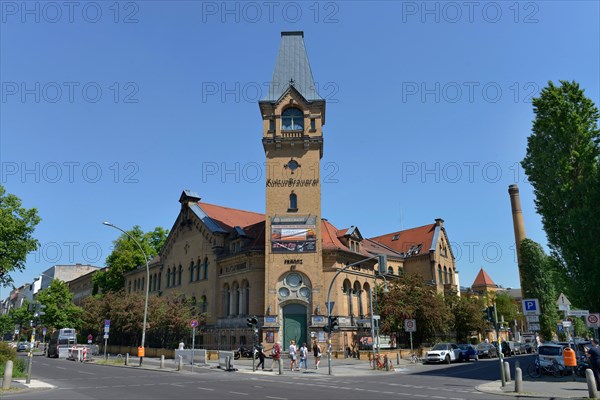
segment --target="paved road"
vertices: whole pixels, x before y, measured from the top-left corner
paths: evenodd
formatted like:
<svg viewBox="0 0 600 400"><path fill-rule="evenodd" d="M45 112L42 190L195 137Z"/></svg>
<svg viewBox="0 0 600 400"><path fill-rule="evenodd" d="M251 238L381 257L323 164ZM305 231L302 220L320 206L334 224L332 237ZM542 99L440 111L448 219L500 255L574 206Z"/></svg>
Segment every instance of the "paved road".
<svg viewBox="0 0 600 400"><path fill-rule="evenodd" d="M176 372L172 369L173 361L168 362L169 371L162 371L78 363L72 361L35 357L33 377L55 386L55 388L17 394L3 395L3 399L21 398L50 400L55 399L171 399L213 398L226 399L321 399L325 398L364 399L413 398L447 400L508 398L479 392L474 388L479 384L497 378L498 360L487 360L465 364L441 365L406 365L393 372L370 371L364 363L345 363L336 360L334 372L339 375L332 376L326 375L326 367L317 371L291 372L286 369L283 376L270 372L251 372L251 361L240 362L238 372L226 372L209 368L195 368L194 372Z"/></svg>

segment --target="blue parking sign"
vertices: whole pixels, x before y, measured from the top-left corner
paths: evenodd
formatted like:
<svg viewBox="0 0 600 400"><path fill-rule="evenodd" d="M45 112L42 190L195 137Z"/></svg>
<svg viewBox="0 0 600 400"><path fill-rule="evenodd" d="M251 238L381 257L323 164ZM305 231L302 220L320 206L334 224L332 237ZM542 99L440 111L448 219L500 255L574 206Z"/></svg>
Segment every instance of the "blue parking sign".
<svg viewBox="0 0 600 400"><path fill-rule="evenodd" d="M523 299L522 302L523 314L526 315L539 315L540 313L539 303L538 299Z"/></svg>

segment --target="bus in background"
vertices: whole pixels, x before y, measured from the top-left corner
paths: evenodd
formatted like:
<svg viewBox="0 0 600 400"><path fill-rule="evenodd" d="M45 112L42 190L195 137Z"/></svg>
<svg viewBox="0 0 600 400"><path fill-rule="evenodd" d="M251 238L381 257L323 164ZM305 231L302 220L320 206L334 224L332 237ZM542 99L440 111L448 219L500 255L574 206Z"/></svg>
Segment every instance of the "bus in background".
<svg viewBox="0 0 600 400"><path fill-rule="evenodd" d="M69 348L77 344L77 340L76 333L75 329L71 328L65 328L54 331L48 343L47 352L47 357L62 358L67 358Z"/></svg>

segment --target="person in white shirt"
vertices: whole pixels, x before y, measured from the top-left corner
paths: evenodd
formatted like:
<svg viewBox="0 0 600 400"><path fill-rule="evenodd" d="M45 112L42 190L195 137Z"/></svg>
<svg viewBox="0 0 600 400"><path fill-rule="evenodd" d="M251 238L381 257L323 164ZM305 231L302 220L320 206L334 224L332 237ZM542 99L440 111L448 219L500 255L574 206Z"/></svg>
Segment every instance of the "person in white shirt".
<svg viewBox="0 0 600 400"><path fill-rule="evenodd" d="M290 345L288 350L291 362L290 366L290 370L293 371L296 367L297 369L297 349L294 340L290 340Z"/></svg>

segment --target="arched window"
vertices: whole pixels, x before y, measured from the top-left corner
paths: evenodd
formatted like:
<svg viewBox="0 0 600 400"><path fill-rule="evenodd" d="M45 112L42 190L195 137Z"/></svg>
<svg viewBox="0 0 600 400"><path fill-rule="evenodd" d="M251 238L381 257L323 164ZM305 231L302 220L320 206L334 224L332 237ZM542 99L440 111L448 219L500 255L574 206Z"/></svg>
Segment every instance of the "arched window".
<svg viewBox="0 0 600 400"><path fill-rule="evenodd" d="M152 281L153 283L152 279L152 275L150 275L149 278L149 289L151 292L152 288Z"/></svg>
<svg viewBox="0 0 600 400"><path fill-rule="evenodd" d="M353 294L356 299L357 305L357 310L359 315L363 315L363 307L361 299L361 286L359 282L355 281L353 290Z"/></svg>
<svg viewBox="0 0 600 400"><path fill-rule="evenodd" d="M132 286L132 282L130 280L128 283L128 292L131 293Z"/></svg>
<svg viewBox="0 0 600 400"><path fill-rule="evenodd" d="M208 266L209 262L208 261L208 257L205 257L204 262L204 275L203 279L208 279Z"/></svg>
<svg viewBox="0 0 600 400"><path fill-rule="evenodd" d="M442 270L441 265L438 265L438 284L443 284L443 274Z"/></svg>
<svg viewBox="0 0 600 400"><path fill-rule="evenodd" d="M241 313L241 296L239 284L236 281L232 286L232 294L233 300L232 298L233 307L232 314L235 315L240 315Z"/></svg>
<svg viewBox="0 0 600 400"><path fill-rule="evenodd" d="M393 275L394 274L393 269L393 267L389 266L388 268L388 272L386 272L390 275Z"/></svg>
<svg viewBox="0 0 600 400"><path fill-rule="evenodd" d="M194 273L195 267L193 261L191 261L189 269L190 270L189 281L189 282L193 282L194 278Z"/></svg>
<svg viewBox="0 0 600 400"><path fill-rule="evenodd" d="M178 276L178 285L181 285L182 283L182 277L183 269L181 265L179 265Z"/></svg>
<svg viewBox="0 0 600 400"><path fill-rule="evenodd" d="M198 281L201 279L202 274L201 272L202 268L202 264L200 258L197 261L196 278L197 282Z"/></svg>
<svg viewBox="0 0 600 400"><path fill-rule="evenodd" d="M298 209L297 204L297 195L296 195L293 190L289 196L289 209L290 211L294 211Z"/></svg>
<svg viewBox="0 0 600 400"><path fill-rule="evenodd" d="M223 294L224 297L223 302L224 306L223 315L227 316L231 315L231 296L230 289L228 284L225 284Z"/></svg>
<svg viewBox="0 0 600 400"><path fill-rule="evenodd" d="M347 303L348 315L353 315L352 286L349 280L347 278L343 283L343 291L347 298Z"/></svg>
<svg viewBox="0 0 600 400"><path fill-rule="evenodd" d="M448 269L449 273L449 282L447 282L453 284L454 272L452 268L451 268Z"/></svg>
<svg viewBox="0 0 600 400"><path fill-rule="evenodd" d="M371 301L370 303L371 290L370 285L367 283L366 282L363 286L363 290L365 294L366 297L367 295L367 302L366 300L367 308L367 314L369 314L372 312L371 309Z"/></svg>
<svg viewBox="0 0 600 400"><path fill-rule="evenodd" d="M248 281L244 281L242 284L242 314L245 315L249 315L249 304L250 300L249 291L249 285Z"/></svg>
<svg viewBox="0 0 600 400"><path fill-rule="evenodd" d="M200 305L201 309L201 313L206 313L207 311L207 298L204 294L202 297L201 295Z"/></svg>
<svg viewBox="0 0 600 400"><path fill-rule="evenodd" d="M443 269L444 275L444 283L448 283L448 272L446 267L444 265Z"/></svg>
<svg viewBox="0 0 600 400"><path fill-rule="evenodd" d="M157 290L160 291L161 289L161 277L162 275L159 271L158 278L158 283Z"/></svg>
<svg viewBox="0 0 600 400"><path fill-rule="evenodd" d="M140 290L145 290L145 278L141 278L141 283Z"/></svg>
<svg viewBox="0 0 600 400"><path fill-rule="evenodd" d="M299 130L303 130L304 118L303 112L299 109L295 108L288 108L282 112L282 131Z"/></svg>

